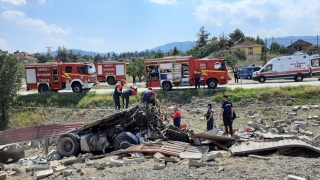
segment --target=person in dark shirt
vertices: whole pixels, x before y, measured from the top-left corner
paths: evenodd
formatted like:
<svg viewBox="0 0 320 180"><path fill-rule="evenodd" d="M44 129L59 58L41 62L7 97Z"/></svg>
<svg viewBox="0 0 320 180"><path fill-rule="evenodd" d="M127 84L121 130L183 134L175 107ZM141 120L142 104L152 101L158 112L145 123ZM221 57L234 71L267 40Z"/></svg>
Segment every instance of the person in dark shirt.
<svg viewBox="0 0 320 180"><path fill-rule="evenodd" d="M238 70L239 69L235 68L233 70L235 83L238 83Z"/></svg>
<svg viewBox="0 0 320 180"><path fill-rule="evenodd" d="M228 134L228 128L229 126L230 135L233 136L233 132L232 123L233 113L234 109L232 104L231 101L228 100L228 96L226 95L224 95L223 98L224 102L222 104L220 114L220 119L223 119L223 121L225 128L225 133Z"/></svg>
<svg viewBox="0 0 320 180"><path fill-rule="evenodd" d="M128 108L129 100L130 96L134 95L137 101L139 102L139 100L137 96L137 89L132 86L130 86L130 88L126 90L123 91L122 94L123 108ZM126 99L126 103L124 102Z"/></svg>
<svg viewBox="0 0 320 180"><path fill-rule="evenodd" d="M155 105L155 99L157 95L152 89L153 88L148 88L147 92L146 90L143 96L143 102L152 103L154 107Z"/></svg>
<svg viewBox="0 0 320 180"><path fill-rule="evenodd" d="M195 76L194 74L195 78L195 89L199 88L200 90L200 85L201 71L200 73L197 69L195 72Z"/></svg>
<svg viewBox="0 0 320 180"><path fill-rule="evenodd" d="M131 76L133 77L133 84L136 84L136 76L135 75Z"/></svg>
<svg viewBox="0 0 320 180"><path fill-rule="evenodd" d="M113 97L115 104L117 110L120 110L120 97L122 92L122 88L124 84L128 84L127 83L125 79L122 79L121 82L116 84L115 89L113 95Z"/></svg>
<svg viewBox="0 0 320 180"><path fill-rule="evenodd" d="M212 109L212 105L210 104L208 104L208 110L206 114L207 126L207 131L212 130L214 126L214 120L213 116L214 114L214 110Z"/></svg>

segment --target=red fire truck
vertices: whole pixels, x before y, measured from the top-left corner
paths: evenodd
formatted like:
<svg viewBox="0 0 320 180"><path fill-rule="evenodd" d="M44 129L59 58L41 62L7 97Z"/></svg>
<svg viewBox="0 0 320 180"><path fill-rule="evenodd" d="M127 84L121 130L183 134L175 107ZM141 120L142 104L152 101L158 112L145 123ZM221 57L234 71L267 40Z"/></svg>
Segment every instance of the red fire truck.
<svg viewBox="0 0 320 180"><path fill-rule="evenodd" d="M147 87L161 87L165 90L170 90L174 87L181 86L194 86L195 82L195 71L201 72L200 84L209 86L207 88L215 89L219 83L219 85L227 84L231 79L228 74L226 63L222 58L208 59L195 59L191 56L186 56L182 57L172 57L156 59L145 60L145 67L146 75L147 79L146 84Z"/></svg>
<svg viewBox="0 0 320 180"><path fill-rule="evenodd" d="M87 92L94 86L98 84L95 66L93 63L61 63L60 58L58 58L57 63L45 63L29 64L25 65L26 80L27 90L38 90L39 93L42 93L52 91L56 92L63 89L71 90L75 93Z"/></svg>
<svg viewBox="0 0 320 180"><path fill-rule="evenodd" d="M96 67L97 71L97 75L99 83L100 82L106 82L110 85L115 85L119 80L127 78L126 77L126 64L125 62L111 61L99 61L95 63L94 63Z"/></svg>

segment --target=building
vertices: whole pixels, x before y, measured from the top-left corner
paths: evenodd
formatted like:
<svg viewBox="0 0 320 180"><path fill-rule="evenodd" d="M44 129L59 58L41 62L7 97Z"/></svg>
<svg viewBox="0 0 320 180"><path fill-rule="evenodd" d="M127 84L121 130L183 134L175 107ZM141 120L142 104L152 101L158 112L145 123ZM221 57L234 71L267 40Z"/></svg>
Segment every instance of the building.
<svg viewBox="0 0 320 180"><path fill-rule="evenodd" d="M254 42L248 41L246 41L238 45L236 45L230 48L232 50L241 50L246 51L244 52L248 55L256 55L261 54L263 45L258 44Z"/></svg>
<svg viewBox="0 0 320 180"><path fill-rule="evenodd" d="M15 53L14 51L14 56L16 56L19 60L20 62L25 64L30 63L35 63L39 62L37 58L34 57L34 55L26 52L22 52L16 51Z"/></svg>
<svg viewBox="0 0 320 180"><path fill-rule="evenodd" d="M290 52L294 52L301 51L306 52L308 48L312 46L313 44L303 40L300 39L296 41L287 47L288 51Z"/></svg>

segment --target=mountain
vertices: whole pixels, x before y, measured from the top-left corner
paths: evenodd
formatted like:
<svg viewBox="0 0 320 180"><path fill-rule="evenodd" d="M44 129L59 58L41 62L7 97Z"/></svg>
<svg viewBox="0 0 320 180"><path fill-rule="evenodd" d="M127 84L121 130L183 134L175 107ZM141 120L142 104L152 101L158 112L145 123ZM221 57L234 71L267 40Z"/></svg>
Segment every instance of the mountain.
<svg viewBox="0 0 320 180"><path fill-rule="evenodd" d="M280 37L274 38L274 40L273 41L283 45L286 47L298 40L301 39L305 41L309 42L315 45L317 44L317 40L317 36L288 36L286 37ZM267 42L268 48L272 42L272 38L268 38L267 41ZM318 41L319 45L320 43L320 41Z"/></svg>
<svg viewBox="0 0 320 180"><path fill-rule="evenodd" d="M101 56L106 56L109 54L107 53L99 53L91 51L86 51L78 49L67 49L69 50L67 51L72 50L74 54L80 53L82 56L85 55L91 56L91 55L93 56L99 54ZM57 51L52 51L51 54L51 56L55 56L57 55ZM110 57L111 56L114 54L118 55L118 54L112 51L108 53L110 53ZM43 52L40 54L47 54L47 52Z"/></svg>
<svg viewBox="0 0 320 180"><path fill-rule="evenodd" d="M159 49L164 52L166 52L170 51L174 49L174 47L177 47L177 49L182 51L185 52L188 50L192 49L196 44L191 41L187 41L183 42L174 42L165 44L148 50L151 51L158 51L158 49Z"/></svg>

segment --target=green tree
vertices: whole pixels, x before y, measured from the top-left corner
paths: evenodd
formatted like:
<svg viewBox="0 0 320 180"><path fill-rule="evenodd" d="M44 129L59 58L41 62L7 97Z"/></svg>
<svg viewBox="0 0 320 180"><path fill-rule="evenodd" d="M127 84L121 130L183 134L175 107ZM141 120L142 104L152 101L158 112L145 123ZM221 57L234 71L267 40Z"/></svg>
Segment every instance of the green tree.
<svg viewBox="0 0 320 180"><path fill-rule="evenodd" d="M131 63L127 66L127 74L131 76L135 76L138 77L138 81L141 82L141 78L143 77L145 73L144 68L144 60L140 59L136 60L137 59L132 59Z"/></svg>
<svg viewBox="0 0 320 180"><path fill-rule="evenodd" d="M158 58L163 58L164 57L164 53L159 49L158 50L155 57Z"/></svg>
<svg viewBox="0 0 320 180"><path fill-rule="evenodd" d="M173 55L178 55L179 53L176 46L175 46L173 51L172 54Z"/></svg>
<svg viewBox="0 0 320 180"><path fill-rule="evenodd" d="M270 47L270 51L273 52L279 52L280 46L281 45L276 42L272 42L274 43L271 43Z"/></svg>
<svg viewBox="0 0 320 180"><path fill-rule="evenodd" d="M223 49L225 50L226 48L226 44L227 44L229 40L228 36L225 35L223 31L222 33L219 37L219 43L223 45Z"/></svg>
<svg viewBox="0 0 320 180"><path fill-rule="evenodd" d="M68 62L68 55L67 50L63 45L62 49L59 45L57 52L57 54L56 59L60 58L62 62Z"/></svg>
<svg viewBox="0 0 320 180"><path fill-rule="evenodd" d="M252 37L248 36L245 36L244 39L243 43L245 41L256 42L256 39Z"/></svg>
<svg viewBox="0 0 320 180"><path fill-rule="evenodd" d="M206 45L207 45L208 39L210 35L210 33L208 31L204 30L204 26L202 26L199 31L196 35L198 39L196 42L197 44L197 46L202 47Z"/></svg>
<svg viewBox="0 0 320 180"><path fill-rule="evenodd" d="M240 29L236 29L235 31L229 34L230 40L236 44L241 44L244 40L245 35L244 34Z"/></svg>
<svg viewBox="0 0 320 180"><path fill-rule="evenodd" d="M4 51L0 50L0 104L0 130L4 130L6 127L9 121L9 112L13 103L13 98L15 97L21 86L23 76L24 68L16 57L12 55L9 55L7 51Z"/></svg>

